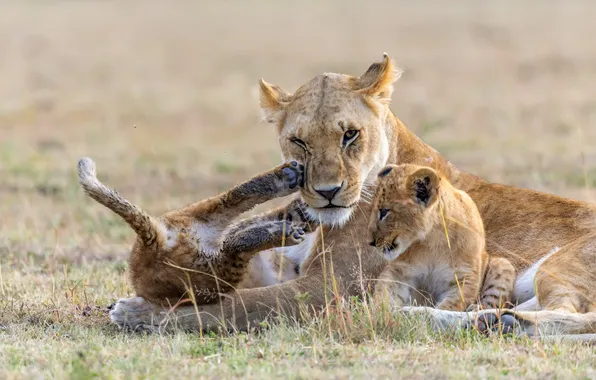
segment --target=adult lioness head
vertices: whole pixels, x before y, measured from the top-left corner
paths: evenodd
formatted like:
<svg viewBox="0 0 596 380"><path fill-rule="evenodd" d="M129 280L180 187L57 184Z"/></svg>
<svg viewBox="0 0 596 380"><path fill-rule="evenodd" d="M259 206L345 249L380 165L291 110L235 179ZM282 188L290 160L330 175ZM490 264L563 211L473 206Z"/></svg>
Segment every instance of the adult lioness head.
<svg viewBox="0 0 596 380"><path fill-rule="evenodd" d="M384 125L385 119L390 112L388 106L393 89L393 85L401 73L385 53L382 61L374 64L360 77L330 73L319 75L291 94L276 86L260 81L260 103L267 121L276 125L279 135L279 140L284 160L296 160L304 163L306 170L306 183L301 192L302 197L309 206L307 210L310 216L328 225L341 225L348 221L361 196L364 186L373 184L377 173L385 164L388 158L390 137Z"/></svg>

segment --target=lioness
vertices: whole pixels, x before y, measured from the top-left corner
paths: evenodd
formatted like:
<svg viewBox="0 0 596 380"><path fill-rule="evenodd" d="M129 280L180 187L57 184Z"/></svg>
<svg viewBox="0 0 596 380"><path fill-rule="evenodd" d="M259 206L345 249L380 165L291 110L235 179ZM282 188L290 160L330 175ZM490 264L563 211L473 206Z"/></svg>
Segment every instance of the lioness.
<svg viewBox="0 0 596 380"><path fill-rule="evenodd" d="M236 223L232 223L239 215L266 201L291 194L303 186L303 166L294 161L277 167L231 189L219 195L165 214L157 218L152 217L97 180L95 163L90 158L83 158L78 163L79 181L87 195L122 217L138 235L130 255L130 274L132 285L137 295L157 304L174 305L191 290L198 305L213 302L219 292L226 293L243 281L246 286L259 280L248 276L247 269L251 260L258 253L274 247L296 245L304 240L304 229L299 225L285 220L283 216L267 218L256 216ZM272 276L272 273L259 273L259 277Z"/></svg>
<svg viewBox="0 0 596 380"><path fill-rule="evenodd" d="M325 271L333 267L338 293L347 296L362 295L370 291L386 263L367 242L367 222L371 211L370 197L378 171L387 164L413 164L431 166L457 188L466 191L475 202L484 222L488 255L509 259L518 274L513 300L540 312L516 312L514 316L524 327L519 330L533 335L537 322L572 333L595 331L596 313L574 314L596 311L596 207L590 204L539 192L491 183L459 169L412 133L389 109L393 85L401 73L385 54L382 60L372 64L362 76L327 73L317 76L292 93L260 80L260 102L266 118L277 130L283 159L300 161L306 168L305 186L299 191L307 206L306 212L324 224L301 243L288 249L290 255L307 258L301 262L299 278L278 285L253 289L244 289L229 294L218 304L199 307L201 322L190 307L180 308L170 316L175 317L180 327L190 329L220 327L222 319L228 325L245 328L268 317L275 311L295 317L300 302L307 302L315 309L322 307L329 298L323 291L335 288L324 284L331 276ZM112 321L120 325L141 325L151 329L163 316L164 309L153 305L140 297L119 301L111 312ZM417 308L419 312L429 313L448 324L459 324L468 315L459 312ZM308 300L297 296L309 294Z"/></svg>
<svg viewBox="0 0 596 380"><path fill-rule="evenodd" d="M431 168L409 164L397 165L388 165L379 172L376 192L369 223L369 240L371 245L380 249L389 263L382 272L375 288L375 303L380 304L388 302L392 310L411 303L422 305L430 303L439 309L454 310L464 310L472 306L491 307L507 302L513 289L514 271L500 277L488 276L479 305L475 304L485 275L489 259L485 249L485 234L482 220L475 204L466 193L455 188ZM498 257L493 265L501 265Z"/></svg>

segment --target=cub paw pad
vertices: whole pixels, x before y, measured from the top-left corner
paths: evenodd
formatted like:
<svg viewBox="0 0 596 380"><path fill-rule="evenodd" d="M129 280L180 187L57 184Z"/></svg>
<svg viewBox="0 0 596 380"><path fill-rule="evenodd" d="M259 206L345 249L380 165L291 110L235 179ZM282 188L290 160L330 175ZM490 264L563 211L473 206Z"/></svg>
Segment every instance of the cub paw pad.
<svg viewBox="0 0 596 380"><path fill-rule="evenodd" d="M294 189L297 186L301 187L304 186L304 165L300 164L295 161L291 161L289 165L291 165L282 169L283 179L288 185L290 189Z"/></svg>

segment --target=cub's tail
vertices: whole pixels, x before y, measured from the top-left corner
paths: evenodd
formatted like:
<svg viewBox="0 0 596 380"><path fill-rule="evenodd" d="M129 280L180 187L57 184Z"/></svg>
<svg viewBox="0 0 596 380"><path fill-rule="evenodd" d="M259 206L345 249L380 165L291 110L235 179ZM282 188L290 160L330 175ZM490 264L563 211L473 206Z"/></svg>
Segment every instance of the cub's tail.
<svg viewBox="0 0 596 380"><path fill-rule="evenodd" d="M145 245L148 246L155 244L157 237L157 230L151 217L139 208L120 196L117 192L107 187L98 180L96 176L96 166L93 160L85 157L79 160L78 165L78 172L79 182L88 196L111 210L124 219L137 234Z"/></svg>

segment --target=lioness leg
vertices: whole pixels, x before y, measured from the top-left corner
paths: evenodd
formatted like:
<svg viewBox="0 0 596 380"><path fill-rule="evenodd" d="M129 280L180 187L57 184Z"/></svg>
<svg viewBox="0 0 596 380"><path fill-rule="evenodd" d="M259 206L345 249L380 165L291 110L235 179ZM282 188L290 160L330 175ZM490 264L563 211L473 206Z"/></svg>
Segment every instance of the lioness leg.
<svg viewBox="0 0 596 380"><path fill-rule="evenodd" d="M140 297L122 299L115 303L110 313L111 320L121 327L154 331L164 328L176 327L188 330L202 330L207 331L220 329L229 330L245 330L256 325L270 317L280 313L290 318L300 318L297 296L306 294L311 295L304 302L307 307L324 305L325 300L324 295L321 291L321 284L318 277L304 276L278 285L263 288L239 289L235 292L222 294L220 302L216 304L199 305L195 307L182 305L173 310L152 304Z"/></svg>
<svg viewBox="0 0 596 380"><path fill-rule="evenodd" d="M596 306L596 292L591 284L596 284L596 235L592 235L583 238L570 245L559 250L546 259L538 268L534 280L535 296L515 308L515 312L507 312L498 319L502 328L507 331L515 331L530 334L538 334L540 330L549 333L591 333L596 332L595 316ZM498 318L489 318L496 321ZM493 312L494 316L499 313Z"/></svg>
<svg viewBox="0 0 596 380"><path fill-rule="evenodd" d="M596 235L582 240L570 246L563 248L546 260L538 269L535 280L537 300L542 310L564 311L572 313L584 313L596 310L596 290L594 284L596 284Z"/></svg>

